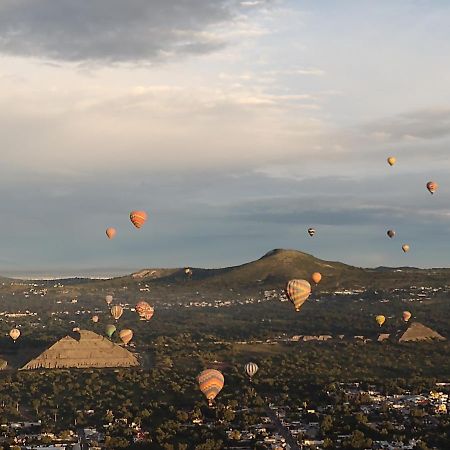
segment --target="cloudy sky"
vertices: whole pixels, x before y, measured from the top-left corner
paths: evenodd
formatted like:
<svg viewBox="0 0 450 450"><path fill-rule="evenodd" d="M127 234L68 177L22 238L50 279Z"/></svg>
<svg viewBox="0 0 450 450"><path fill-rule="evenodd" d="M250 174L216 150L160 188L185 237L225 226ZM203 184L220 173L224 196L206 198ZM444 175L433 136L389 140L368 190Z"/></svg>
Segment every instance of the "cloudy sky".
<svg viewBox="0 0 450 450"><path fill-rule="evenodd" d="M296 248L323 258L364 266L393 265L450 266L450 3L442 0L345 0L341 1L261 0L93 0L87 3L76 0L2 0L0 4L0 274L112 274L152 266L224 266L255 259L273 248ZM151 217L143 230L133 230L128 218L131 209L145 209ZM429 179L440 183L440 191L432 197L424 187ZM103 232L108 225L118 228L116 240L108 241ZM392 154L398 157L397 166L389 168L385 159ZM398 237L390 241L385 235L387 228L395 228ZM305 231L310 226L317 228L316 238L310 239ZM400 250L404 241L412 246L409 255Z"/></svg>

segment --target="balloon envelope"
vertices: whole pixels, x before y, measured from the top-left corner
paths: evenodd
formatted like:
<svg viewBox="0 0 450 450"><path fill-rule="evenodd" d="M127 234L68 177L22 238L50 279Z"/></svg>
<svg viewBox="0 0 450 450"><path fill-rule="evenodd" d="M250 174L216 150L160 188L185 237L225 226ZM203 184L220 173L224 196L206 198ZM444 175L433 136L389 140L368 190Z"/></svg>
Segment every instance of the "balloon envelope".
<svg viewBox="0 0 450 450"><path fill-rule="evenodd" d="M92 318L92 320L95 324L96 323L99 321L99 317L96 315L95 314Z"/></svg>
<svg viewBox="0 0 450 450"><path fill-rule="evenodd" d="M252 362L246 363L244 367L245 371L250 378L250 379L257 373L258 369L259 369L257 364Z"/></svg>
<svg viewBox="0 0 450 450"><path fill-rule="evenodd" d="M387 160L388 164L391 166L393 166L396 162L396 158L391 156L392 157L388 157Z"/></svg>
<svg viewBox="0 0 450 450"><path fill-rule="evenodd" d="M429 181L426 186L430 193L433 194L437 191L438 187L439 187L437 183L433 181Z"/></svg>
<svg viewBox="0 0 450 450"><path fill-rule="evenodd" d="M311 277L313 282L316 284L317 284L321 281L322 277L322 275L318 272L314 272Z"/></svg>
<svg viewBox="0 0 450 450"><path fill-rule="evenodd" d="M204 394L208 401L210 405L222 389L224 385L224 377L221 372L215 369L207 369L200 373L197 378L200 390Z"/></svg>
<svg viewBox="0 0 450 450"><path fill-rule="evenodd" d="M407 311L403 311L402 316L404 321L407 322L409 321L412 315L411 312Z"/></svg>
<svg viewBox="0 0 450 450"><path fill-rule="evenodd" d="M123 312L123 307L119 305L116 305L112 307L110 312L111 312L112 317L116 320L117 320L122 316Z"/></svg>
<svg viewBox="0 0 450 450"><path fill-rule="evenodd" d="M19 329L15 328L14 328L9 332L9 336L15 341L20 337L21 333Z"/></svg>
<svg viewBox="0 0 450 450"><path fill-rule="evenodd" d="M154 310L152 306L145 301L140 301L136 304L135 309L136 311L142 320L149 320L153 316Z"/></svg>
<svg viewBox="0 0 450 450"><path fill-rule="evenodd" d="M119 336L123 343L126 345L132 340L133 336L133 331L129 329L124 329L119 332Z"/></svg>
<svg viewBox="0 0 450 450"><path fill-rule="evenodd" d="M286 289L287 294L290 301L294 304L296 311L299 311L304 302L306 301L309 296L311 292L311 286L309 282L305 280L294 279L288 282Z"/></svg>
<svg viewBox="0 0 450 450"><path fill-rule="evenodd" d="M314 235L316 231L314 228L309 228L308 231L308 233L311 237L314 236Z"/></svg>
<svg viewBox="0 0 450 450"><path fill-rule="evenodd" d="M148 217L146 212L144 211L132 211L130 214L130 219L134 226L139 229L140 228L144 225L147 220Z"/></svg>
<svg viewBox="0 0 450 450"><path fill-rule="evenodd" d="M389 238L393 238L395 235L396 234L394 230L389 230L388 229L387 234Z"/></svg>
<svg viewBox="0 0 450 450"><path fill-rule="evenodd" d="M116 329L116 327L114 325L110 324L105 327L105 332L108 337L111 338L114 333L115 333Z"/></svg>
<svg viewBox="0 0 450 450"><path fill-rule="evenodd" d="M408 251L409 253L410 248L411 247L407 244L403 244L402 247L403 252L407 253Z"/></svg>
<svg viewBox="0 0 450 450"><path fill-rule="evenodd" d="M106 234L109 239L113 239L115 237L116 233L116 229L111 227L106 229Z"/></svg>
<svg viewBox="0 0 450 450"><path fill-rule="evenodd" d="M378 324L380 327L385 323L386 319L384 315L377 315L375 319Z"/></svg>
<svg viewBox="0 0 450 450"><path fill-rule="evenodd" d="M110 305L111 304L113 300L113 296L111 295L106 295L105 300L108 305Z"/></svg>

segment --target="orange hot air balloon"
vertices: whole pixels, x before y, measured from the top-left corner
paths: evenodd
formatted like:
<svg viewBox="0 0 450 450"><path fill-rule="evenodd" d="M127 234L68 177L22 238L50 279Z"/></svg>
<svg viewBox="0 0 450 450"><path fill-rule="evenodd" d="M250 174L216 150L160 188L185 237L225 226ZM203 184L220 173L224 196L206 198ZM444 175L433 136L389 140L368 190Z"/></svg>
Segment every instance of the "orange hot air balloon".
<svg viewBox="0 0 450 450"><path fill-rule="evenodd" d="M95 324L96 323L99 321L99 317L96 315L95 314L92 318L92 320Z"/></svg>
<svg viewBox="0 0 450 450"><path fill-rule="evenodd" d="M396 158L392 156L390 157L389 158L388 156L387 161L390 166L393 166L396 162Z"/></svg>
<svg viewBox="0 0 450 450"><path fill-rule="evenodd" d="M412 316L411 312L407 311L403 311L402 316L404 321L407 322L409 321Z"/></svg>
<svg viewBox="0 0 450 450"><path fill-rule="evenodd" d="M112 307L110 312L111 312L112 317L116 320L117 320L122 316L123 312L123 307L119 305L116 305Z"/></svg>
<svg viewBox="0 0 450 450"><path fill-rule="evenodd" d="M142 320L149 320L153 315L154 310L148 303L144 301L139 301L141 302L138 302L135 308L136 311ZM149 317L149 319L146 318Z"/></svg>
<svg viewBox="0 0 450 450"><path fill-rule="evenodd" d="M403 252L407 253L408 251L409 253L410 248L411 247L407 244L403 244L402 247Z"/></svg>
<svg viewBox="0 0 450 450"><path fill-rule="evenodd" d="M224 378L223 374L219 371L214 369L207 369L200 373L197 378L200 390L204 394L207 399L210 406L211 406L213 401L222 389L224 385Z"/></svg>
<svg viewBox="0 0 450 450"><path fill-rule="evenodd" d="M314 272L311 277L312 281L316 284L317 284L321 281L322 277L322 275L318 272Z"/></svg>
<svg viewBox="0 0 450 450"><path fill-rule="evenodd" d="M106 234L109 239L113 239L115 237L116 233L116 229L111 227L110 227L106 229Z"/></svg>
<svg viewBox="0 0 450 450"><path fill-rule="evenodd" d="M113 300L113 296L111 295L106 295L105 300L108 306L109 305L111 304Z"/></svg>
<svg viewBox="0 0 450 450"><path fill-rule="evenodd" d="M119 332L119 336L123 343L126 345L132 340L133 336L133 331L129 329L124 329Z"/></svg>
<svg viewBox="0 0 450 450"><path fill-rule="evenodd" d="M21 333L19 329L15 328L14 328L10 331L9 335L13 340L14 342L20 337Z"/></svg>
<svg viewBox="0 0 450 450"><path fill-rule="evenodd" d="M426 186L430 193L433 194L436 192L439 186L436 182L432 181L429 181Z"/></svg>
<svg viewBox="0 0 450 450"><path fill-rule="evenodd" d="M384 315L377 315L375 319L378 324L380 327L385 323L386 319Z"/></svg>
<svg viewBox="0 0 450 450"><path fill-rule="evenodd" d="M305 280L295 279L288 282L286 289L287 294L290 300L294 305L296 311L299 311L304 302L306 301L309 296L311 292L311 286L309 282Z"/></svg>
<svg viewBox="0 0 450 450"><path fill-rule="evenodd" d="M130 214L130 219L134 226L139 229L144 225L147 220L148 217L146 212L144 211L132 211Z"/></svg>

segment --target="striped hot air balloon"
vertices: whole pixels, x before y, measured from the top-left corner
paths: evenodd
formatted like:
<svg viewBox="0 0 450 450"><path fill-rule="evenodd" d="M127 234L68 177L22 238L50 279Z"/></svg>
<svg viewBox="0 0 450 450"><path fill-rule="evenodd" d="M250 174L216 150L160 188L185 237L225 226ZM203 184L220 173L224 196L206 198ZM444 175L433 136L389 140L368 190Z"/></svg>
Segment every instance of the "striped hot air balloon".
<svg viewBox="0 0 450 450"><path fill-rule="evenodd" d="M111 338L114 333L116 332L116 327L112 324L110 324L105 327L105 332L108 337Z"/></svg>
<svg viewBox="0 0 450 450"><path fill-rule="evenodd" d="M316 231L314 228L308 228L308 233L312 238L315 235Z"/></svg>
<svg viewBox="0 0 450 450"><path fill-rule="evenodd" d="M152 309L146 312L144 316L144 318L147 322L148 321L153 317L154 313L154 309L152 307Z"/></svg>
<svg viewBox="0 0 450 450"><path fill-rule="evenodd" d="M116 233L116 229L111 227L110 227L106 229L106 234L109 239L113 239L115 237Z"/></svg>
<svg viewBox="0 0 450 450"><path fill-rule="evenodd" d="M14 328L10 330L9 335L13 340L14 342L20 337L21 333L19 329L15 328Z"/></svg>
<svg viewBox="0 0 450 450"><path fill-rule="evenodd" d="M250 362L244 365L245 372L246 372L250 379L251 380L253 376L257 373L258 369L259 369L257 364L252 362Z"/></svg>
<svg viewBox="0 0 450 450"><path fill-rule="evenodd" d="M322 277L321 273L317 272L314 272L311 277L312 280L316 285L321 281Z"/></svg>
<svg viewBox="0 0 450 450"><path fill-rule="evenodd" d="M287 294L290 301L294 304L296 311L299 311L304 302L307 300L311 292L311 286L309 282L305 280L295 279L288 282L286 289Z"/></svg>
<svg viewBox="0 0 450 450"><path fill-rule="evenodd" d="M113 300L113 296L111 295L106 295L105 300L108 306L109 305L111 304Z"/></svg>
<svg viewBox="0 0 450 450"><path fill-rule="evenodd" d="M139 229L144 225L147 220L148 217L146 212L144 211L132 211L130 214L130 219L134 226Z"/></svg>
<svg viewBox="0 0 450 450"><path fill-rule="evenodd" d="M215 369L207 369L200 373L197 378L200 390L204 394L207 399L210 406L211 406L213 401L222 389L224 385L224 378L223 374L219 371Z"/></svg>
<svg viewBox="0 0 450 450"><path fill-rule="evenodd" d="M429 181L426 186L428 190L431 194L434 194L437 190L439 186L438 183L437 183L433 181Z"/></svg>
<svg viewBox="0 0 450 450"><path fill-rule="evenodd" d="M119 305L114 305L111 309L111 313L112 317L116 320L120 319L123 313L123 307Z"/></svg>
<svg viewBox="0 0 450 450"><path fill-rule="evenodd" d="M125 345L126 346L132 340L133 336L133 331L129 329L124 329L119 332L119 336L122 341Z"/></svg>
<svg viewBox="0 0 450 450"><path fill-rule="evenodd" d="M403 311L402 316L403 320L406 322L408 322L412 316L411 312L407 311Z"/></svg>

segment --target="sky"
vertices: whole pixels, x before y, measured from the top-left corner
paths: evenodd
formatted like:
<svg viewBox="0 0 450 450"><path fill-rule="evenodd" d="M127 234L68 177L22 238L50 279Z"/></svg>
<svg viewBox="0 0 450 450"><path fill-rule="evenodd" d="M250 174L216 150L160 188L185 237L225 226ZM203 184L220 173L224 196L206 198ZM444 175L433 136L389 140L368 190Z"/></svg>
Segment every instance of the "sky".
<svg viewBox="0 0 450 450"><path fill-rule="evenodd" d="M407 265L421 267L450 266L450 2L435 0L347 0L337 1L267 0L242 1L232 0L95 0L86 3L76 0L1 0L0 11L0 274L13 276L38 275L113 275L147 267L217 267L235 265L259 258L273 248L295 248L325 259L366 267ZM142 230L133 229L128 216L133 209L147 210L150 219ZM430 179L439 182L440 190L431 197L425 186ZM104 233L108 226L117 228L117 237L109 242ZM386 157L397 156L397 165L388 167ZM392 241L385 236L390 227L398 233ZM412 246L408 255L400 251L403 242ZM311 226L318 230L312 239L305 230Z"/></svg>

